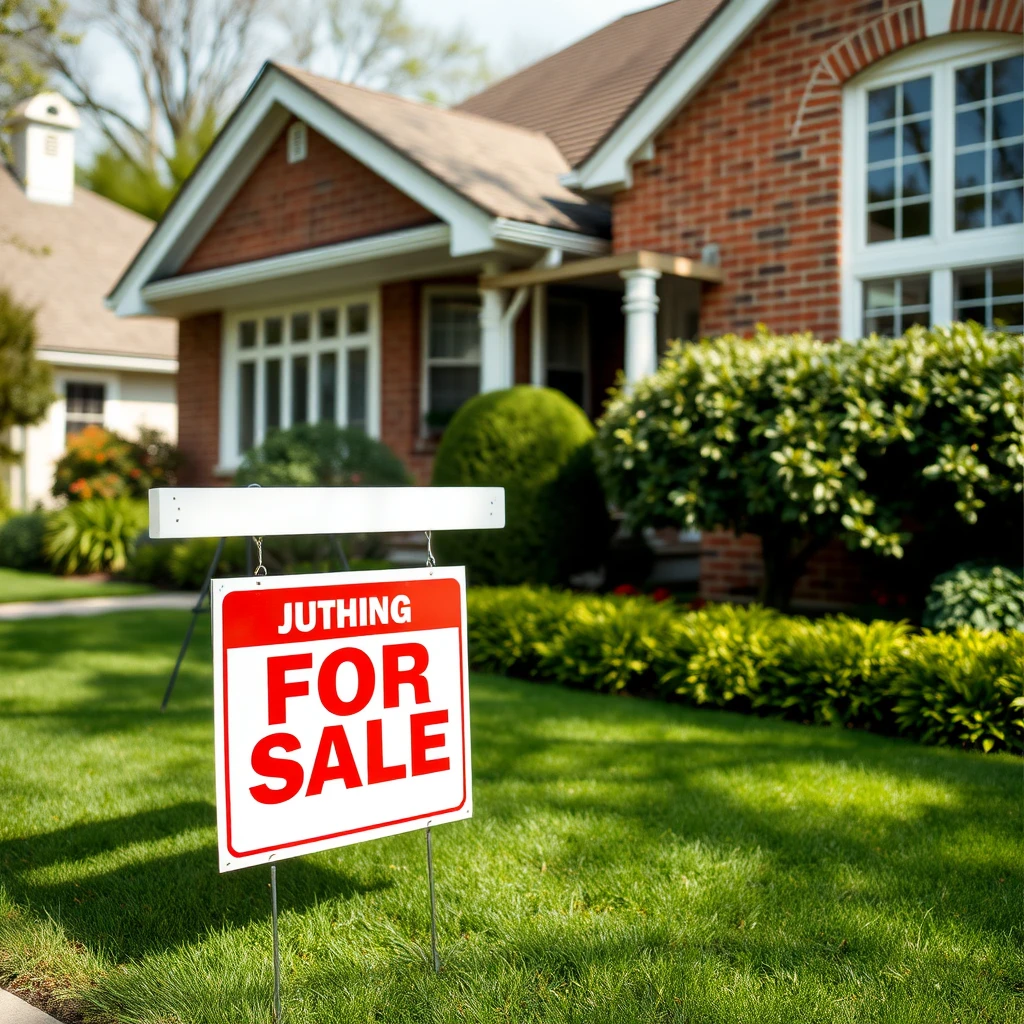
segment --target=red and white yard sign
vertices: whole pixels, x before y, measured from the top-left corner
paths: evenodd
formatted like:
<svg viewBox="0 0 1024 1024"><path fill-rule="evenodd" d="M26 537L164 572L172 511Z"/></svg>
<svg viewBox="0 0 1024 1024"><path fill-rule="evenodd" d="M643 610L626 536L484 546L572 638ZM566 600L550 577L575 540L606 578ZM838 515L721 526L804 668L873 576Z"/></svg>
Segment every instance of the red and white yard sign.
<svg viewBox="0 0 1024 1024"><path fill-rule="evenodd" d="M472 812L464 569L436 568L215 580L212 591L218 840L221 871L228 871L470 817Z"/></svg>

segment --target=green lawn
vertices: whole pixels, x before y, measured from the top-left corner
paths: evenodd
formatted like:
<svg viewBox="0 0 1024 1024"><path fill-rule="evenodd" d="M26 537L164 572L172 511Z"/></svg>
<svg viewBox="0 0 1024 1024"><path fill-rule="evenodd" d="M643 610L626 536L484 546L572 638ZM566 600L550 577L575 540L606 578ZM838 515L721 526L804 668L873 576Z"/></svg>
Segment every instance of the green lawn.
<svg viewBox="0 0 1024 1024"><path fill-rule="evenodd" d="M476 818L434 831L443 974L435 978L427 967L428 917L422 832L280 863L285 1021L290 1022L684 1022L1004 1022L1024 1020L1022 799L1024 763L1007 755L980 756L875 737L476 676L472 683ZM269 1021L271 984L268 873L261 868L219 876L216 860L208 626L202 624L168 715L156 711L188 614L137 613L80 620L48 620L0 626L0 981L73 997L84 1020L205 1023Z"/></svg>
<svg viewBox="0 0 1024 1024"><path fill-rule="evenodd" d="M40 572L25 572L8 568L0 568L0 603L34 601L40 601L103 596L120 596L152 592L153 588L145 584L121 582L108 582L70 577L62 577Z"/></svg>

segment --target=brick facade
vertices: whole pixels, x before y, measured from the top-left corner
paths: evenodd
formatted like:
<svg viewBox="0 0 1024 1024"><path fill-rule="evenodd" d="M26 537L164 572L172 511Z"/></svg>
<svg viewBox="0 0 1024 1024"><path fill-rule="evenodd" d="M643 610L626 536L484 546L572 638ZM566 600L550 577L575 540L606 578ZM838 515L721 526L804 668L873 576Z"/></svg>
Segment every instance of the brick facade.
<svg viewBox="0 0 1024 1024"><path fill-rule="evenodd" d="M225 483L225 479L214 476L219 454L221 352L221 313L208 313L184 319L179 322L177 391L179 427L178 442L184 461L180 477L182 484L189 486L212 486Z"/></svg>
<svg viewBox="0 0 1024 1024"><path fill-rule="evenodd" d="M185 274L437 222L435 216L309 127L307 159L289 165L286 156L286 127L180 269Z"/></svg>

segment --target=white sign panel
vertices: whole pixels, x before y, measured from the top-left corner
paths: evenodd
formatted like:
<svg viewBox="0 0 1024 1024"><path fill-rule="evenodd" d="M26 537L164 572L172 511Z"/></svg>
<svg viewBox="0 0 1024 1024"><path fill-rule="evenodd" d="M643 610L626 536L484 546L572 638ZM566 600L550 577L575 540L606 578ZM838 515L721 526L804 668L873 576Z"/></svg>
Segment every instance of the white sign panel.
<svg viewBox="0 0 1024 1024"><path fill-rule="evenodd" d="M465 586L464 568L435 568L217 580L212 585L218 844L222 872L467 818L472 815Z"/></svg>

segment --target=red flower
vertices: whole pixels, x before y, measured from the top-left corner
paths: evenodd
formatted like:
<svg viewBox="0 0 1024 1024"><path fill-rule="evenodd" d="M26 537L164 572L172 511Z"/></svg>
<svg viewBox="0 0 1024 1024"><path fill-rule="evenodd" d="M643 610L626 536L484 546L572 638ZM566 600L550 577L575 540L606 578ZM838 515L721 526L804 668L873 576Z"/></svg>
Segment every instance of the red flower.
<svg viewBox="0 0 1024 1024"><path fill-rule="evenodd" d="M694 611L702 609L706 606L707 602L701 598L696 598L687 605L689 609Z"/></svg>
<svg viewBox="0 0 1024 1024"><path fill-rule="evenodd" d="M612 592L613 594L621 596L631 596L638 595L640 592L634 585L628 584L622 584L614 588Z"/></svg>
<svg viewBox="0 0 1024 1024"><path fill-rule="evenodd" d="M656 588L650 595L655 602L663 602L672 598L672 592L667 588L662 586Z"/></svg>

